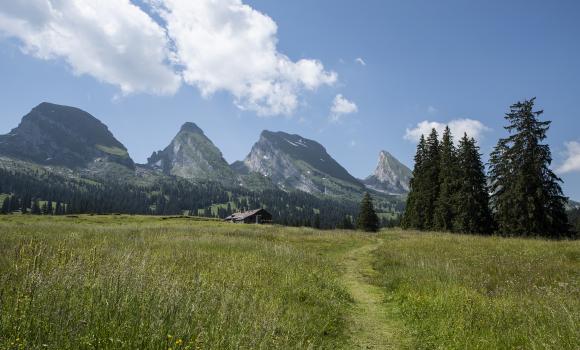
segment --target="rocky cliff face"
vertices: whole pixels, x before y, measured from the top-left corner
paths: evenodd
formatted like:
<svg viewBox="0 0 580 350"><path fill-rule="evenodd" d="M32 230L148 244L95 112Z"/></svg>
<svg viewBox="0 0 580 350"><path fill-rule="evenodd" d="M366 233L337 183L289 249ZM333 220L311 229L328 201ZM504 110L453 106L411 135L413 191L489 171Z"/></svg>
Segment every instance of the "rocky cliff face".
<svg viewBox="0 0 580 350"><path fill-rule="evenodd" d="M347 193L358 192L363 188L362 184L351 175L328 154L323 146L316 142L297 135L293 135L282 132L263 131L258 142L254 144L251 151L243 162L234 163L232 167L240 174L257 173L269 179L278 187L287 190L298 190L314 194L342 195Z"/></svg>
<svg viewBox="0 0 580 350"><path fill-rule="evenodd" d="M91 167L96 163L116 163L132 169L134 168L134 162L130 157L125 146L116 139L104 124L88 113L77 108L49 103L41 103L23 117L21 123L8 134L0 136L0 155L33 162L44 165L54 165L72 168L84 168Z"/></svg>
<svg viewBox="0 0 580 350"><path fill-rule="evenodd" d="M195 123L185 123L169 145L162 151L154 152L148 160L148 166L159 170L168 175L172 175L188 179L203 180L209 180L221 182L233 182L235 177L234 173L223 157L221 152Z"/></svg>
<svg viewBox="0 0 580 350"><path fill-rule="evenodd" d="M380 192L390 194L403 194L409 192L409 184L412 174L411 170L399 161L387 151L381 151L379 155L378 163L374 173L365 179L364 183L367 187Z"/></svg>

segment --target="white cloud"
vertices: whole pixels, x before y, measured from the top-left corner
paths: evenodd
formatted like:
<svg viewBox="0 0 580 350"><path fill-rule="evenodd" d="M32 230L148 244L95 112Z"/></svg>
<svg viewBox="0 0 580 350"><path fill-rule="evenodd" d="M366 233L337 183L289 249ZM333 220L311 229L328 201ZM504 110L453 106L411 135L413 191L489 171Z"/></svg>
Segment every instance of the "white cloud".
<svg viewBox="0 0 580 350"><path fill-rule="evenodd" d="M227 91L234 96L236 105L241 109L254 111L260 115L290 115L297 107L303 91L312 91L321 86L335 84L338 74L326 70L320 61L313 59L292 60L277 50L277 25L271 18L236 0L144 0L162 19L163 26L155 22L150 15L127 0L12 0L0 2L0 32L23 41L25 52L43 59L63 58L77 74L88 74L100 80L120 87L123 93L142 92L161 94L171 94L177 91L182 81L199 89L204 97L208 97L218 91Z"/></svg>
<svg viewBox="0 0 580 350"><path fill-rule="evenodd" d="M417 124L415 128L407 129L404 138L410 141L418 141L422 135L428 136L434 127L441 136L446 126L448 125L456 141L458 141L466 132L467 135L476 139L481 139L483 133L490 130L490 129L481 122L477 120L469 119L455 119L457 120L452 120L447 123L443 123L432 121L423 121Z"/></svg>
<svg viewBox="0 0 580 350"><path fill-rule="evenodd" d="M364 58L359 57L355 59L355 62L361 65L362 66L366 66L366 62L362 59Z"/></svg>
<svg viewBox="0 0 580 350"><path fill-rule="evenodd" d="M330 120L333 122L340 122L343 116L354 113L358 111L357 105L353 102L345 98L341 94L335 95L331 109Z"/></svg>
<svg viewBox="0 0 580 350"><path fill-rule="evenodd" d="M180 77L165 62L168 52L167 39L164 29L156 23L146 14L127 0L101 0L97 1L81 0L12 0L0 2L0 33L20 39L23 44L23 51L38 58L47 60L60 58L67 62L76 75L88 74L101 81L118 86L124 94L135 92L147 92L157 94L171 94L176 92L180 85Z"/></svg>
<svg viewBox="0 0 580 350"><path fill-rule="evenodd" d="M567 173L571 172L580 171L580 142L575 141L571 141L566 143L566 147L567 149L566 154L566 159L562 165L557 169L557 172L562 173Z"/></svg>
<svg viewBox="0 0 580 350"><path fill-rule="evenodd" d="M187 83L198 87L204 96L209 96L219 90L229 91L234 97L239 108L254 111L261 115L291 114L298 105L298 98L303 90L312 91L322 85L332 85L337 79L337 73L326 71L321 62L311 59L302 59L295 62L277 50L277 25L272 19L237 0L156 0L153 5L167 24L167 30L175 46L174 62L183 67L183 79Z"/></svg>

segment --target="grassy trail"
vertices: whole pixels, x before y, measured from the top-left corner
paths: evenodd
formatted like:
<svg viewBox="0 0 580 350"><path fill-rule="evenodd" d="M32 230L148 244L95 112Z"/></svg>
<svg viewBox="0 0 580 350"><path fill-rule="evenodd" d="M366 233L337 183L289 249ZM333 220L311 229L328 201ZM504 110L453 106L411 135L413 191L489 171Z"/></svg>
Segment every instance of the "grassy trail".
<svg viewBox="0 0 580 350"><path fill-rule="evenodd" d="M353 298L355 303L354 309L349 320L349 334L355 347L361 349L395 349L406 348L406 340L403 335L403 327L402 322L396 312L396 303L385 303L384 289L371 284L369 280L376 276L377 272L372 268L372 252L382 244L382 240L377 239L361 247L349 251L345 256L344 264L345 268L344 282Z"/></svg>

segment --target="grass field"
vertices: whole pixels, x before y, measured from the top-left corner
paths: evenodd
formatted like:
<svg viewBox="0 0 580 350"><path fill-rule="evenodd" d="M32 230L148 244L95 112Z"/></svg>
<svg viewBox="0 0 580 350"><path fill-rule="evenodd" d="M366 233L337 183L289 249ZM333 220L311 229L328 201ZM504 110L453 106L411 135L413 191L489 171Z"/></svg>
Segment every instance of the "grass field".
<svg viewBox="0 0 580 350"><path fill-rule="evenodd" d="M340 349L358 348L487 349L578 349L580 344L580 243L412 233L393 230L371 235L347 231L318 231L308 229L226 224L218 222L121 216L41 217L13 215L0 217L0 349Z"/></svg>

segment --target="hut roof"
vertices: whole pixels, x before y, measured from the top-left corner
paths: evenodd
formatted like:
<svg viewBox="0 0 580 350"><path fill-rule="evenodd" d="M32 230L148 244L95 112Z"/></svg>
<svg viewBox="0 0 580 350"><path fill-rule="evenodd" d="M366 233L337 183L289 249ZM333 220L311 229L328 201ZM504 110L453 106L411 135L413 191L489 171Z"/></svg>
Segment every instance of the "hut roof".
<svg viewBox="0 0 580 350"><path fill-rule="evenodd" d="M262 211L264 211L264 209L260 208L261 209L257 209L249 211L234 213L231 215L225 218L225 220L229 220L240 221L252 216Z"/></svg>

